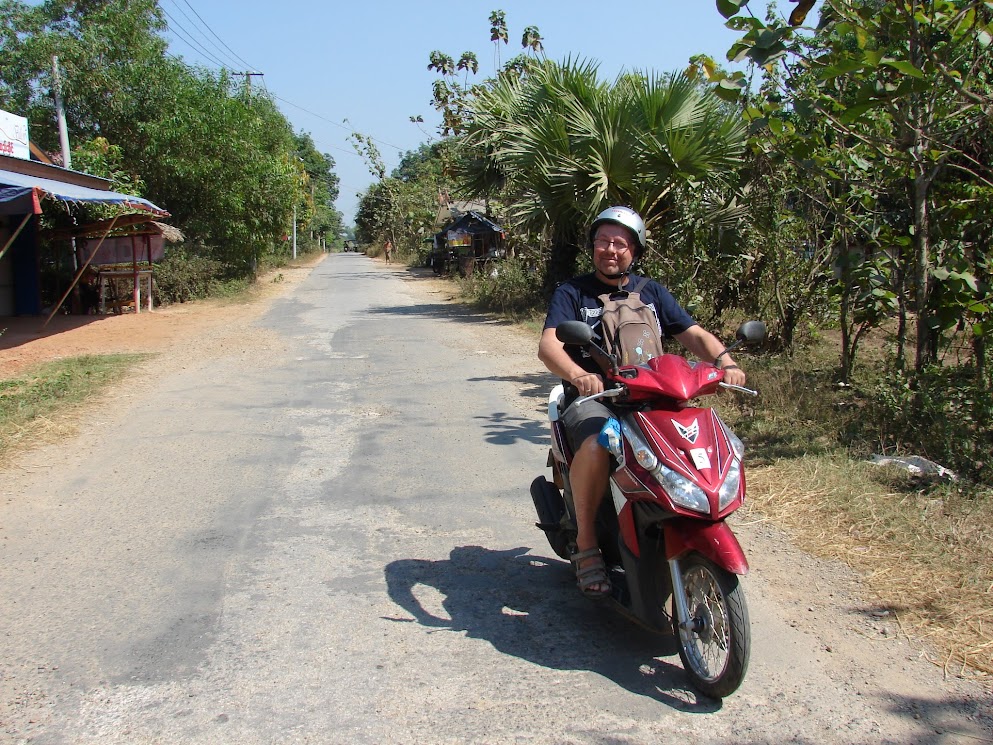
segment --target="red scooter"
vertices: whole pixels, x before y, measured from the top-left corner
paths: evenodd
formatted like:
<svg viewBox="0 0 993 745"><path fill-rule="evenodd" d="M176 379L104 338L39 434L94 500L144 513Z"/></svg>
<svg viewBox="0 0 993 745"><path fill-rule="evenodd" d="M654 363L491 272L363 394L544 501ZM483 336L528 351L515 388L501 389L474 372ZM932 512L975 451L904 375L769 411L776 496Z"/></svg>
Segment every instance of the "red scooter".
<svg viewBox="0 0 993 745"><path fill-rule="evenodd" d="M748 611L738 577L748 572L746 556L725 519L743 503L746 490L742 465L743 445L711 408L689 407L691 399L729 388L756 395L756 391L723 383L724 373L713 364L691 362L671 353L650 360L647 365L618 367L617 361L592 342L592 328L582 321L570 321L557 327L556 336L562 343L585 347L602 368L608 385L602 393L572 401L572 407L594 399L610 399L617 423L609 422L600 437L613 457L609 486L597 518L598 539L614 591L606 600L648 630L678 635L679 655L693 685L709 697L721 698L734 692L743 680L749 660L750 634ZM573 458L559 415L566 399L561 384L549 394L552 482L540 475L530 487L541 528L555 553L567 561L575 549L576 525L568 472ZM746 342L764 340L765 324L753 320L742 325L729 351Z"/></svg>

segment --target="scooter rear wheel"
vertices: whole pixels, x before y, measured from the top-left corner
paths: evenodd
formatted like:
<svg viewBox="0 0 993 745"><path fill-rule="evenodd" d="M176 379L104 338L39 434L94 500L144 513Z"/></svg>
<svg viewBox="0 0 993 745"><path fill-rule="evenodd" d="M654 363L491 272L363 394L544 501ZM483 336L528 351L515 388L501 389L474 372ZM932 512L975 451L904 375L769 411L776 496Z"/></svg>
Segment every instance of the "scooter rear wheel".
<svg viewBox="0 0 993 745"><path fill-rule="evenodd" d="M701 555L693 553L681 560L680 567L691 618L690 628L678 627L680 659L694 686L703 693L714 698L722 698L731 694L740 686L746 672L750 653L750 621L744 595L737 576L719 567Z"/></svg>
<svg viewBox="0 0 993 745"><path fill-rule="evenodd" d="M562 527L562 519L566 512L566 506L561 493L556 486L540 475L532 483L530 491L539 520L538 526L543 530L552 549L559 557L568 560L570 556L569 545L573 538Z"/></svg>

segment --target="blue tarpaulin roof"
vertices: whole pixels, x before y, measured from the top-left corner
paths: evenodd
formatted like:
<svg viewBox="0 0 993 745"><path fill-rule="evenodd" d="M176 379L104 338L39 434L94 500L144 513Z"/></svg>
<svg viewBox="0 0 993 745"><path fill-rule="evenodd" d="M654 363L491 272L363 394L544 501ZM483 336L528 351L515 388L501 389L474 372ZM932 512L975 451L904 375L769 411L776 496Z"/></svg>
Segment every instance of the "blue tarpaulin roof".
<svg viewBox="0 0 993 745"><path fill-rule="evenodd" d="M137 210L149 212L156 215L165 216L170 214L149 201L139 197L83 186L37 176L27 175L0 169L0 214L21 214L30 213L39 214L41 210L40 200L45 197L65 202L78 202L112 204L119 204Z"/></svg>

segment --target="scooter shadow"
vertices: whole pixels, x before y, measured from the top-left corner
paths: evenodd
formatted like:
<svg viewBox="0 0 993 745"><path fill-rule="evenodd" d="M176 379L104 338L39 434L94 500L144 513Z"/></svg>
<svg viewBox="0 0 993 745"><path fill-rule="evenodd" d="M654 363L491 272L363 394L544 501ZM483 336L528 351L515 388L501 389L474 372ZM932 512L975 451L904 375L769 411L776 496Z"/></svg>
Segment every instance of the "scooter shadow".
<svg viewBox="0 0 993 745"><path fill-rule="evenodd" d="M722 704L691 689L680 666L660 659L678 654L674 638L647 631L607 607L580 596L570 564L528 553L527 547L499 551L476 546L454 547L448 560L401 559L385 566L385 577L390 598L414 618L388 617L393 622L417 622L426 627L451 629L491 643L499 651L551 669L593 671L635 694L652 698L680 711L708 713L720 710ZM443 606L450 619L434 616L419 603L414 590L419 584L434 588L444 597Z"/></svg>

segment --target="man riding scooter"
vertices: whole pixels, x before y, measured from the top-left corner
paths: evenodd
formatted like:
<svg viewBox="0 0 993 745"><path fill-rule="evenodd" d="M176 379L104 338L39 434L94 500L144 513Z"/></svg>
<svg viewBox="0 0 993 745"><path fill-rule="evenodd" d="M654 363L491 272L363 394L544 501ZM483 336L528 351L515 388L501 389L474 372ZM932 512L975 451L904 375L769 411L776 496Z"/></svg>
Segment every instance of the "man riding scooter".
<svg viewBox="0 0 993 745"><path fill-rule="evenodd" d="M556 338L555 328L565 321L583 320L593 328L595 341L600 338L600 321L604 306L601 297L624 289L640 278L632 272L645 249L646 231L642 217L630 207L613 206L600 213L589 228L589 239L595 271L569 280L558 287L552 297L539 344L538 357L548 369L563 380L569 404L577 398L603 392L604 380L594 359L580 349L566 346ZM580 590L589 598L603 598L611 593L611 585L595 532L595 518L607 487L610 466L609 453L598 441L601 430L614 415L608 405L598 401L588 401L579 406L568 405L562 415L570 446L575 453L570 474L578 533L575 552L571 556ZM714 360L725 372L724 382L741 387L746 381L745 374L727 353L722 342L695 322L660 283L648 279L639 285L639 298L652 310L659 339L674 338L688 351L702 360Z"/></svg>

